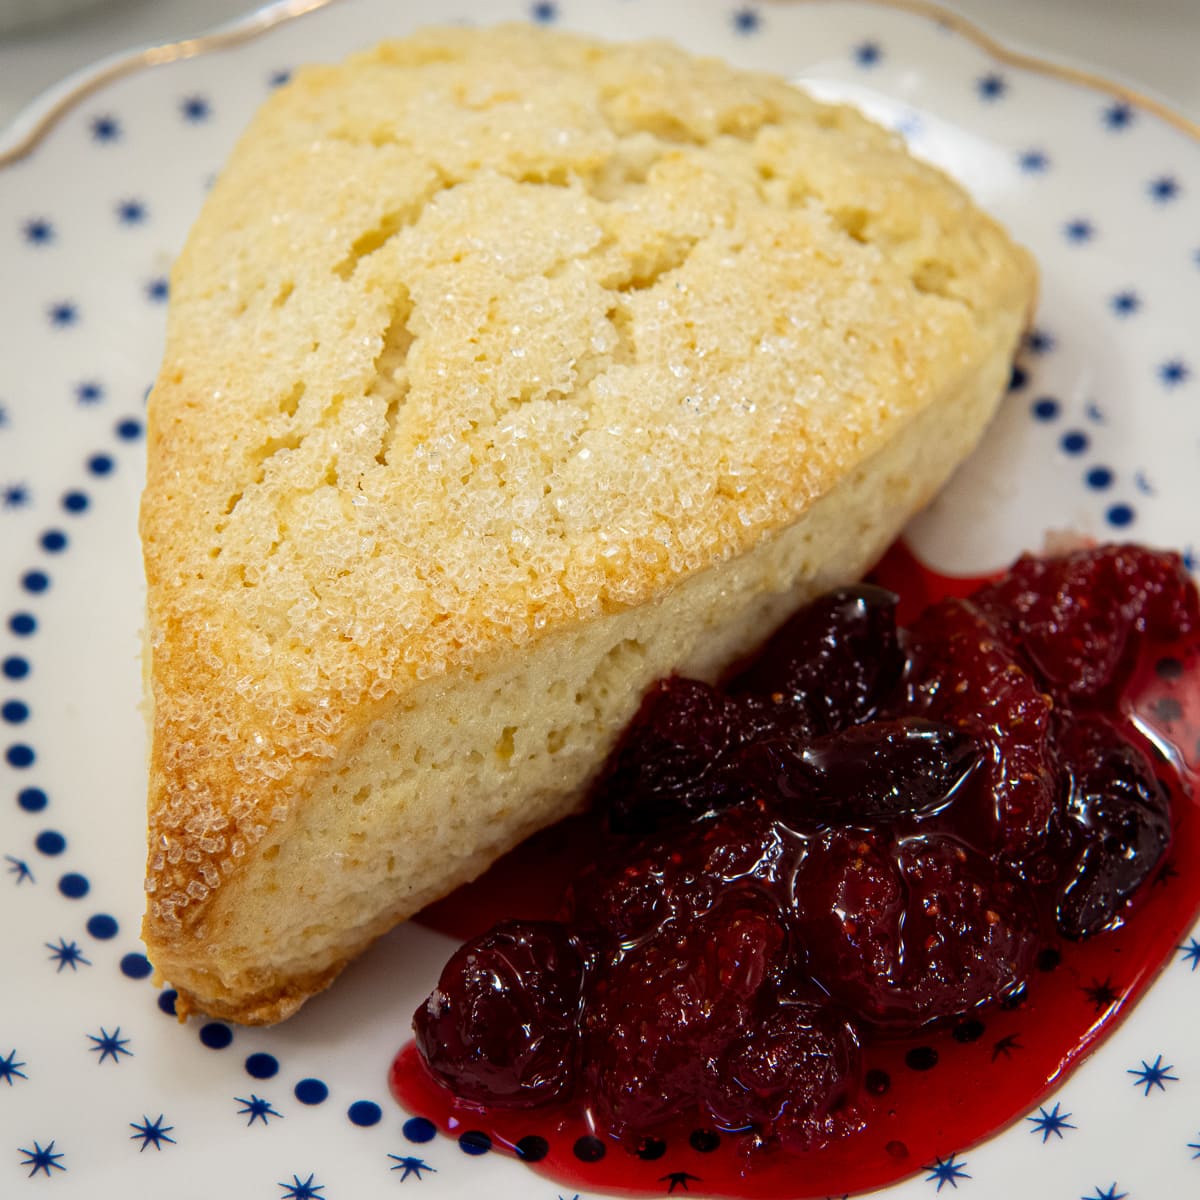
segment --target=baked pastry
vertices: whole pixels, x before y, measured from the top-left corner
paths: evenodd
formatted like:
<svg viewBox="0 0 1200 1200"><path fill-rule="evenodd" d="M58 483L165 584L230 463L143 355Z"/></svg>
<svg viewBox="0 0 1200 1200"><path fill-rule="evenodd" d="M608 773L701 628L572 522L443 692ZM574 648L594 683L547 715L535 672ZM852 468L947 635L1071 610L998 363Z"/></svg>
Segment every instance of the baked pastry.
<svg viewBox="0 0 1200 1200"><path fill-rule="evenodd" d="M477 873L528 834L572 810L650 681L675 671L710 677L748 650L808 595L860 575L974 446L1001 396L1035 289L1031 260L949 180L850 108L821 106L780 79L736 70L662 44L612 45L526 27L434 30L382 45L339 66L306 68L261 109L214 187L172 275L167 351L149 406L149 469L141 516L148 590L148 673L152 704L146 942L154 966L179 992L179 1007L251 1023L284 1018L385 930Z"/></svg>

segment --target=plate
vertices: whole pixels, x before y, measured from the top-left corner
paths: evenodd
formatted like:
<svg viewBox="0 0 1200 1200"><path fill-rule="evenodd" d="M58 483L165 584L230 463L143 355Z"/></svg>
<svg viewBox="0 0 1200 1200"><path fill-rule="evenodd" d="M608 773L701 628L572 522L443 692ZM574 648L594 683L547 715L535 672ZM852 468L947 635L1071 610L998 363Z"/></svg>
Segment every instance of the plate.
<svg viewBox="0 0 1200 1200"><path fill-rule="evenodd" d="M140 704L141 573L135 521L143 466L143 404L161 352L168 269L216 171L256 105L302 61L332 58L426 22L435 6L400 0L280 4L213 38L107 64L21 124L32 136L0 150L0 331L0 774L0 1195L332 1200L415 1193L431 1200L487 1195L552 1200L563 1191L516 1162L439 1135L388 1098L385 1069L452 944L419 924L397 930L284 1027L253 1030L173 1017L172 993L156 990L138 938L143 867L144 732ZM1126 90L1004 50L959 20L920 3L731 4L677 0L453 0L436 8L439 20L523 19L618 37L665 35L695 50L787 74L824 96L849 99L905 134L916 152L951 170L1037 254L1043 270L1042 302L999 418L980 451L908 535L919 555L942 572L978 573L1062 530L1178 546L1194 565L1200 544L1200 354L1195 315L1200 299L1200 129ZM1195 1194L1200 1185L1200 939L1184 943L1132 1017L1053 1097L986 1144L951 1147L887 1196L905 1199L959 1191L977 1200L1027 1195L1098 1200Z"/></svg>

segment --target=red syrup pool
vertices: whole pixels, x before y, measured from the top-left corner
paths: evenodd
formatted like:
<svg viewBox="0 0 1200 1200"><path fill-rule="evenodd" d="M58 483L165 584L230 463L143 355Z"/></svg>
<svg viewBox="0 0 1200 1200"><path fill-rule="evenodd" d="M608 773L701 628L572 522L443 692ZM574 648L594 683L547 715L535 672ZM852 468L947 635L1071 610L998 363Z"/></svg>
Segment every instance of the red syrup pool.
<svg viewBox="0 0 1200 1200"><path fill-rule="evenodd" d="M1169 854L1140 890L1127 923L1082 941L1042 932L1031 978L1019 992L940 1025L902 1034L862 1031L861 1111L866 1127L801 1154L753 1145L752 1135L724 1132L701 1120L679 1118L637 1141L598 1137L582 1111L563 1105L515 1110L461 1103L432 1076L413 1043L396 1056L389 1079L393 1094L407 1112L427 1118L469 1149L507 1150L562 1186L579 1191L660 1195L688 1191L701 1195L796 1200L874 1189L921 1170L954 1172L953 1157L1031 1111L1117 1025L1176 950L1200 908L1200 873L1182 866L1200 861L1200 815L1195 794L1200 754L1200 640L1193 636L1165 647L1146 646L1120 697L1121 728L1127 737L1163 751L1155 769L1173 798L1173 839ZM526 843L477 882L425 912L422 922L460 938L473 938L503 918L542 919L557 915L564 886L577 876L597 845L599 819L588 815L562 823ZM900 606L903 618L943 595L965 595L979 582L936 577L899 546L880 564L875 581L922 602Z"/></svg>

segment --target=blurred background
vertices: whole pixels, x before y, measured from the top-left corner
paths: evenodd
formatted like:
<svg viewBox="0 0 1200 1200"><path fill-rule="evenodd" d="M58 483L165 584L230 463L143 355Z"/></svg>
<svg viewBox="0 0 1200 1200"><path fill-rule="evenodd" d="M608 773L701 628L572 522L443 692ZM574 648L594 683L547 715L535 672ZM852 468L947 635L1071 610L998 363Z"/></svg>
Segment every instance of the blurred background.
<svg viewBox="0 0 1200 1200"><path fill-rule="evenodd" d="M1095 67L1103 74L1159 96L1187 116L1200 121L1200 0L939 0L942 6L971 20L1009 45L1075 64ZM195 36L254 9L253 0L0 0L0 129L43 90L96 59L127 49ZM437 20L438 0L427 0L431 20Z"/></svg>

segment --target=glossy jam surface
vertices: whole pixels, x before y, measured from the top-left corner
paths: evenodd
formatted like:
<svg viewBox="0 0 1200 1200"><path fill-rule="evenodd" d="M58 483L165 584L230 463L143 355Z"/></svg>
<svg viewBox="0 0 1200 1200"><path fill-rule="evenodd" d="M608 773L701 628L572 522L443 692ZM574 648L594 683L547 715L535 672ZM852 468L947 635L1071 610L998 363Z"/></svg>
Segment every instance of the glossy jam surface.
<svg viewBox="0 0 1200 1200"><path fill-rule="evenodd" d="M1196 593L1175 557L1111 546L1049 561L1027 559L969 596L939 599L899 628L895 595L868 584L827 595L792 618L754 661L719 688L675 678L652 689L598 784L594 815L573 824L592 854L553 913L526 896L490 931L473 930L414 1019L416 1042L395 1061L391 1083L402 1104L453 1132L489 1138L576 1188L661 1192L684 1175L709 1195L814 1196L878 1186L968 1145L1030 1108L1064 1067L1076 1062L1171 953L1200 903L1200 881L1171 864L1197 861L1200 833L1191 795L1199 714Z"/></svg>

